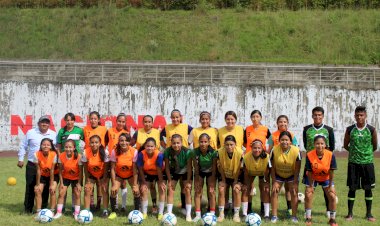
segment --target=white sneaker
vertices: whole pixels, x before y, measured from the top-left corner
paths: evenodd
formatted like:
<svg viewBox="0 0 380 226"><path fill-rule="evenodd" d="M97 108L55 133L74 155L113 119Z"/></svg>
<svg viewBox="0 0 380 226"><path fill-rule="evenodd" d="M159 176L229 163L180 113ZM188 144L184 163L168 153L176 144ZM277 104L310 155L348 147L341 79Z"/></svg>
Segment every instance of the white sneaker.
<svg viewBox="0 0 380 226"><path fill-rule="evenodd" d="M186 209L182 208L181 211L181 212L185 217L187 214Z"/></svg>
<svg viewBox="0 0 380 226"><path fill-rule="evenodd" d="M239 214L234 214L233 219L234 222L238 223L242 222L241 221Z"/></svg>
<svg viewBox="0 0 380 226"><path fill-rule="evenodd" d="M193 220L191 216L186 216L186 221L189 222L193 222Z"/></svg>
<svg viewBox="0 0 380 226"><path fill-rule="evenodd" d="M193 220L194 223L196 223L202 219L200 216L196 216Z"/></svg>
<svg viewBox="0 0 380 226"><path fill-rule="evenodd" d="M57 219L61 217L62 215L62 213L56 213L54 217L53 218L53 219Z"/></svg>
<svg viewBox="0 0 380 226"><path fill-rule="evenodd" d="M220 214L218 218L217 219L218 222L223 222L225 218L224 214Z"/></svg>

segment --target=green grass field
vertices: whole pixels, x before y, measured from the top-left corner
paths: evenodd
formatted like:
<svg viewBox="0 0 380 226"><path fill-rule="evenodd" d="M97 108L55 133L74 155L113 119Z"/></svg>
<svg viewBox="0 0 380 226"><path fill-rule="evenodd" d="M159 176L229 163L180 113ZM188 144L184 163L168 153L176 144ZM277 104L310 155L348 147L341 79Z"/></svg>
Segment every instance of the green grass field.
<svg viewBox="0 0 380 226"><path fill-rule="evenodd" d="M0 8L0 59L22 59L31 60L42 59L53 60L110 61L143 60L176 61L251 62L295 63L345 65L355 64L366 65L380 64L380 10L325 10L261 12L241 9L178 11L164 11L129 8L119 9L112 7L95 7L87 9L76 8L32 9Z"/></svg>
<svg viewBox="0 0 380 226"><path fill-rule="evenodd" d="M13 225L40 225L34 221L32 215L21 214L23 207L23 202L25 179L24 180L25 169L16 168L17 158L0 158L0 163L2 167L2 172L0 175L0 213L1 225ZM343 158L338 158L338 169L335 177L337 192L339 199L337 214L337 220L340 225L353 225L357 226L366 224L370 224L364 218L365 214L364 191L357 191L357 200L354 209L354 222L345 222L344 217L347 212L347 187L345 186L346 174L347 160ZM324 200L321 192L321 188L317 188L316 196L314 201L313 216L314 225L327 225L327 219L324 212ZM127 225L126 217L119 216L116 220L101 219L98 213L91 225ZM276 225L293 225L289 220L284 220L286 203L284 201L284 197L280 195L280 212L279 214L280 220ZM77 225L69 213L67 215L58 220L52 222L48 225ZM378 187L374 191L373 214L379 218L380 206L377 202L380 193ZM179 208L174 208L174 212L177 216L178 221L178 225L195 225L192 223L187 223L179 212ZM148 219L143 222L143 225L156 225L159 223L154 216L149 215ZM9 176L17 177L17 186L9 186L5 183ZM231 214L226 221L217 225L237 225L232 220ZM300 204L299 207L298 215L301 220L300 224L302 224L304 206ZM130 192L128 194L128 211L132 209L132 196ZM259 200L256 195L253 201L255 210L258 211L259 205ZM300 191L304 193L304 185L300 184ZM378 167L380 163L380 159L376 159L375 164ZM179 194L177 194L175 203L179 204ZM379 179L380 173L378 170L376 175ZM272 223L263 223L267 225ZM371 225L377 225L376 222Z"/></svg>

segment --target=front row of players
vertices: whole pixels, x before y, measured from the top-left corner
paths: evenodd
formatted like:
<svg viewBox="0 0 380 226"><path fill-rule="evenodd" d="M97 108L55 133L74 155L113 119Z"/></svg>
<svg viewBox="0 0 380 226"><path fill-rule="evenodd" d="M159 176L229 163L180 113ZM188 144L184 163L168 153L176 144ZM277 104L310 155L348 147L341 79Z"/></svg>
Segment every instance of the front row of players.
<svg viewBox="0 0 380 226"><path fill-rule="evenodd" d="M280 134L280 145L274 147L269 156L264 150L263 143L259 140L254 140L251 144L251 151L243 155L243 151L236 145L235 137L231 135L226 137L223 148L215 150L210 147L210 137L206 134L202 134L199 138L200 147L193 150L187 149L182 144L182 137L176 133L171 139L171 146L162 153L156 149L156 141L152 138L147 139L141 151L134 149L130 144L131 138L129 134L121 134L116 148L109 154L101 144L100 136L95 135L90 138L90 148L86 149L83 155L77 154L74 140L69 140L65 143L64 152L57 156L56 152L51 140L43 139L41 143L41 150L36 153L35 160L37 167L37 183L35 188L37 212L41 209L41 193L45 185L49 185L50 195L50 204L52 209L56 209L56 188L60 180L57 212L54 218L59 218L62 214L64 199L68 186L73 186L74 204L74 218L78 216L80 209L80 196L82 189L82 175L84 175L84 209L90 209L90 200L96 184L101 188L103 199L103 217L116 218L115 208L118 190L127 182L132 189L135 209L141 209L144 218L147 218L148 194L151 183L157 183L159 190L158 220L162 219L166 200L167 213L172 213L175 189L178 182L186 198L186 221L197 221L201 219L201 200L204 183L207 183L207 193L209 201L209 211L215 214L216 204L216 189L218 189L218 221L222 222L225 217L224 213L226 192L231 187L233 196L234 222L240 222L240 207L242 206L243 217L247 215L248 205L251 201L250 193L254 179L258 176L259 182L261 204L261 213L265 219L274 223L278 220L278 196L282 184L287 184L291 192L292 222L298 222L297 215L298 203L297 199L301 157L299 149L292 145L292 136L287 130ZM315 150L307 153L306 162L306 174L302 180L306 187L305 195L306 224L311 224L311 213L314 188L320 184L329 197L330 225L337 225L335 221L336 207L333 177L336 164L334 155L326 149L326 140L324 136L319 135L314 138ZM195 219L191 217L192 202L191 195L193 178L194 182ZM112 214L108 214L109 183L111 179L110 199ZM272 216L270 219L270 202L272 207Z"/></svg>

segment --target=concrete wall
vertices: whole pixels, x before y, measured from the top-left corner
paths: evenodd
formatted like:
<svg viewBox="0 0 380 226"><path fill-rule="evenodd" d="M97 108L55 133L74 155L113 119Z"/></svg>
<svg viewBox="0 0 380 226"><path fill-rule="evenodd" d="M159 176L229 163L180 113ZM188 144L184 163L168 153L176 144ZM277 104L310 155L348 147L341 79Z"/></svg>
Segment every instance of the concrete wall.
<svg viewBox="0 0 380 226"><path fill-rule="evenodd" d="M380 123L378 117L380 97L380 90L351 90L318 86L290 87L261 86L191 85L126 85L65 84L57 83L18 82L0 81L0 101L1 105L0 116L0 150L16 150L27 129L36 125L39 117L44 114L51 115L54 123L54 127L57 131L61 126L61 120L66 112L73 112L84 120L78 125L83 126L86 122L87 113L95 109L108 120L104 123L110 127L114 116L120 112L124 112L130 115L129 121L130 125L138 126L138 116L146 114L161 115L169 122L171 110L175 108L180 109L185 116L185 121L193 126L198 126L198 116L201 111L206 110L212 112L213 126L220 127L224 125L224 113L229 110L234 110L238 115L238 124L246 126L250 125L249 115L252 110L259 109L263 114L263 124L267 125L273 132L276 128L275 120L279 114L287 114L290 119L290 130L294 131L298 140L302 140L302 127L312 122L311 115L312 108L319 105L325 108L325 118L326 124L333 126L336 132L336 148L341 149L345 127L353 123L353 111L357 105L366 105L368 110L368 122L379 129ZM158 116L156 120L156 126L166 123Z"/></svg>

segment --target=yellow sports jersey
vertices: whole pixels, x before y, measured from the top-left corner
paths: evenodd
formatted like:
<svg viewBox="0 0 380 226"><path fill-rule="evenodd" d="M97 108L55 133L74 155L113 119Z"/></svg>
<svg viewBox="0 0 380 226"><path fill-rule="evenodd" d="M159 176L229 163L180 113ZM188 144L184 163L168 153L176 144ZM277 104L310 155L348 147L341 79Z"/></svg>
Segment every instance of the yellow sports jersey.
<svg viewBox="0 0 380 226"><path fill-rule="evenodd" d="M281 149L280 145L274 147L272 152L271 155L271 159L273 159L273 165L276 169L275 173L279 176L283 178L288 178L294 175L295 171L295 168L297 159L301 159L300 155L300 151L298 147L291 145L291 147L287 152L283 152Z"/></svg>
<svg viewBox="0 0 380 226"><path fill-rule="evenodd" d="M266 171L268 167L268 163L270 166L270 159L268 154L265 159L260 157L256 160L253 156L252 153L248 153L250 154L245 154L243 159L244 163L245 166L248 172L249 176L264 176L264 174Z"/></svg>
<svg viewBox="0 0 380 226"><path fill-rule="evenodd" d="M188 140L188 133L189 135L188 128L188 124L182 123L176 126L175 126L172 124L167 125L165 126L166 138L166 148L171 147L171 139L172 135L177 134L181 135L182 137L182 146L186 147L187 148L189 147Z"/></svg>
<svg viewBox="0 0 380 226"><path fill-rule="evenodd" d="M201 127L200 127L192 130L193 140L193 148L198 148L199 146L199 136L204 133L208 134L210 137L210 146L214 149L216 150L217 148L217 142L218 132L216 128L211 128L204 129Z"/></svg>
<svg viewBox="0 0 380 226"><path fill-rule="evenodd" d="M232 131L229 131L225 128L227 127L223 127L218 130L218 135L220 146L223 147L224 145L225 136L232 135L235 137L236 141L236 146L240 148L242 148L242 147L244 143L244 129L242 126L236 125Z"/></svg>
<svg viewBox="0 0 380 226"><path fill-rule="evenodd" d="M145 143L146 139L150 137L154 138L156 142L156 146L159 151L160 147L160 134L159 130L158 130L154 128L151 129L150 133L148 133L143 129L145 128L141 128L138 130L136 144L136 149L139 150L142 144L143 145Z"/></svg>
<svg viewBox="0 0 380 226"><path fill-rule="evenodd" d="M233 153L231 160L228 156L227 151L223 148L222 148L218 150L219 160L219 169L220 171L224 171L226 179L227 178L234 179L239 173L239 172L241 165L241 159L243 155L243 152L241 148L236 147Z"/></svg>

